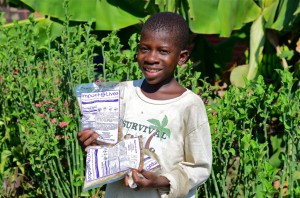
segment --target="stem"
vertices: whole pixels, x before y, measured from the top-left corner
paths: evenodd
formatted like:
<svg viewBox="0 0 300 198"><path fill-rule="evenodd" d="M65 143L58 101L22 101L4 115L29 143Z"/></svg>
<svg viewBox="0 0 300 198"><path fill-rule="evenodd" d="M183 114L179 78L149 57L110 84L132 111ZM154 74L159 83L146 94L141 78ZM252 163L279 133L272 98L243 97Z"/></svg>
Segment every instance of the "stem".
<svg viewBox="0 0 300 198"><path fill-rule="evenodd" d="M264 119L263 127L264 125L264 131L265 141L268 141L268 137L266 125L267 125L267 120L269 115L269 111L268 113L266 106L264 109L264 112L266 116ZM269 148L267 145L267 156L266 156L268 160L269 158Z"/></svg>
<svg viewBox="0 0 300 198"><path fill-rule="evenodd" d="M215 176L213 168L211 174L212 177L216 192L218 198L221 198L220 192L218 186Z"/></svg>
<svg viewBox="0 0 300 198"><path fill-rule="evenodd" d="M64 183L61 179L58 172L56 167L54 163L53 165L53 160L51 159L49 160L48 161L48 165L49 165L52 176L51 178L53 178L56 185L54 185L57 191L56 190L57 194L55 195L59 195L60 198L63 194L63 189L60 187L64 185ZM68 194L67 191L66 194ZM62 182L59 182L60 181ZM65 188L64 189L65 191Z"/></svg>
<svg viewBox="0 0 300 198"><path fill-rule="evenodd" d="M102 49L102 53L101 51L103 59L103 65L102 63L103 69L103 77L105 81L106 79L106 63L104 50L105 46L103 44Z"/></svg>
<svg viewBox="0 0 300 198"><path fill-rule="evenodd" d="M50 187L51 186L48 181L48 176L46 172L43 164L41 165L42 167L42 171L44 172L44 176L45 178L43 182L42 182L43 184L45 180L46 182L46 187L45 192L49 191L47 192L49 192L48 196L50 196L52 198L53 197L53 193ZM40 159L43 159L41 157L40 155Z"/></svg>

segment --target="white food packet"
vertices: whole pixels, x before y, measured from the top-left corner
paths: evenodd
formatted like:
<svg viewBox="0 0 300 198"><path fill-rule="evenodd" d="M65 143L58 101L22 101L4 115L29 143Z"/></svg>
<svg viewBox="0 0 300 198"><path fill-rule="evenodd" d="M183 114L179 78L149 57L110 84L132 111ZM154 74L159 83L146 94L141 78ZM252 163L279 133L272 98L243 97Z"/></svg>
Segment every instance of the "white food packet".
<svg viewBox="0 0 300 198"><path fill-rule="evenodd" d="M82 115L81 120L81 130L86 129L91 129L99 134L98 141L109 144L115 144L120 141L122 136L120 128L120 119L123 115L125 110L125 104L121 102L124 94L124 83L120 82L102 82L101 84L93 83L80 84L75 87L75 94L77 98Z"/></svg>
<svg viewBox="0 0 300 198"><path fill-rule="evenodd" d="M126 139L120 142L113 146L92 146L88 147L86 161L86 171L84 187L84 191L101 186L105 184L114 182L119 180L125 177L129 173L131 169L139 169L143 167L143 163L142 142L140 137Z"/></svg>

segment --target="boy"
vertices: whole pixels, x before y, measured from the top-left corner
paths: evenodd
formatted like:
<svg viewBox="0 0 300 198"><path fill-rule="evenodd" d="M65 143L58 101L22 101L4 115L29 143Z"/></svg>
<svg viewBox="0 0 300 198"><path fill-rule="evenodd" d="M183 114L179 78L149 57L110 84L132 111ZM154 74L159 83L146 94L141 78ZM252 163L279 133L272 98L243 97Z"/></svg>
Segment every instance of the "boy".
<svg viewBox="0 0 300 198"><path fill-rule="evenodd" d="M126 87L124 93L124 100L126 108L123 120L123 135L137 136L142 135L143 139L144 149L148 150L159 164L161 168L149 171L143 170L132 170L132 176L134 181L138 187L134 190L128 187L128 177L123 181L118 181L107 185L105 195L105 197L124 197L128 198L141 197L145 198L162 197L195 197L196 188L207 180L211 172L212 160L212 154L210 130L204 104L200 98L196 94L180 85L174 78L174 74L177 64L181 65L187 60L188 56L187 46L189 35L189 29L187 24L181 16L174 13L164 12L156 14L149 18L143 26L141 34L141 38L138 50L137 58L140 68L144 74L144 78L139 80L126 82ZM98 136L94 131L87 129L78 133L78 141L85 147L91 145Z"/></svg>

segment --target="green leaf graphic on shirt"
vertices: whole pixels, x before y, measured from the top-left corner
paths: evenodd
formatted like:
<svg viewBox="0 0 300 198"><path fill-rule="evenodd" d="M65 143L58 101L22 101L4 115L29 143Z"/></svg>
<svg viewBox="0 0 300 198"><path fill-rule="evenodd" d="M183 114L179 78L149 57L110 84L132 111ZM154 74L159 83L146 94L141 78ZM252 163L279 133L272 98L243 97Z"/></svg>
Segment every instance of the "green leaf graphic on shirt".
<svg viewBox="0 0 300 198"><path fill-rule="evenodd" d="M152 119L146 120L152 124L152 125L148 126L151 128L155 129L159 132L159 136L161 140L164 133L165 133L167 137L171 138L170 137L170 129L166 128L164 127L166 127L168 123L168 119L166 115L165 115L161 123L160 121L156 119Z"/></svg>

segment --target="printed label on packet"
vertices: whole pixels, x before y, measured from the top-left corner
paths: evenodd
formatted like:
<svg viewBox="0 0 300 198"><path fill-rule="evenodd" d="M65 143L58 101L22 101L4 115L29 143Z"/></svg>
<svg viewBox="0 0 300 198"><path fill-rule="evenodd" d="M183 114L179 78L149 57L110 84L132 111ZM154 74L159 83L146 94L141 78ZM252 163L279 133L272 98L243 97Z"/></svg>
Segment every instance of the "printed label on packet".
<svg viewBox="0 0 300 198"><path fill-rule="evenodd" d="M113 144L117 143L118 139L118 128L120 112L120 90L112 90L110 91L105 91L86 93L81 93L81 107L82 117L81 121L83 130L88 128L92 129L99 134L98 140L106 143Z"/></svg>
<svg viewBox="0 0 300 198"><path fill-rule="evenodd" d="M150 171L155 168L160 166L158 162L154 159L149 156L148 156L144 154L144 164L143 169L147 171Z"/></svg>
<svg viewBox="0 0 300 198"><path fill-rule="evenodd" d="M87 152L86 163L86 175L85 179L87 183L96 180L116 174L120 172L123 172L132 168L137 170L140 164L141 156L139 138L133 138L131 139L127 139L122 141L118 143L112 147L89 147Z"/></svg>

